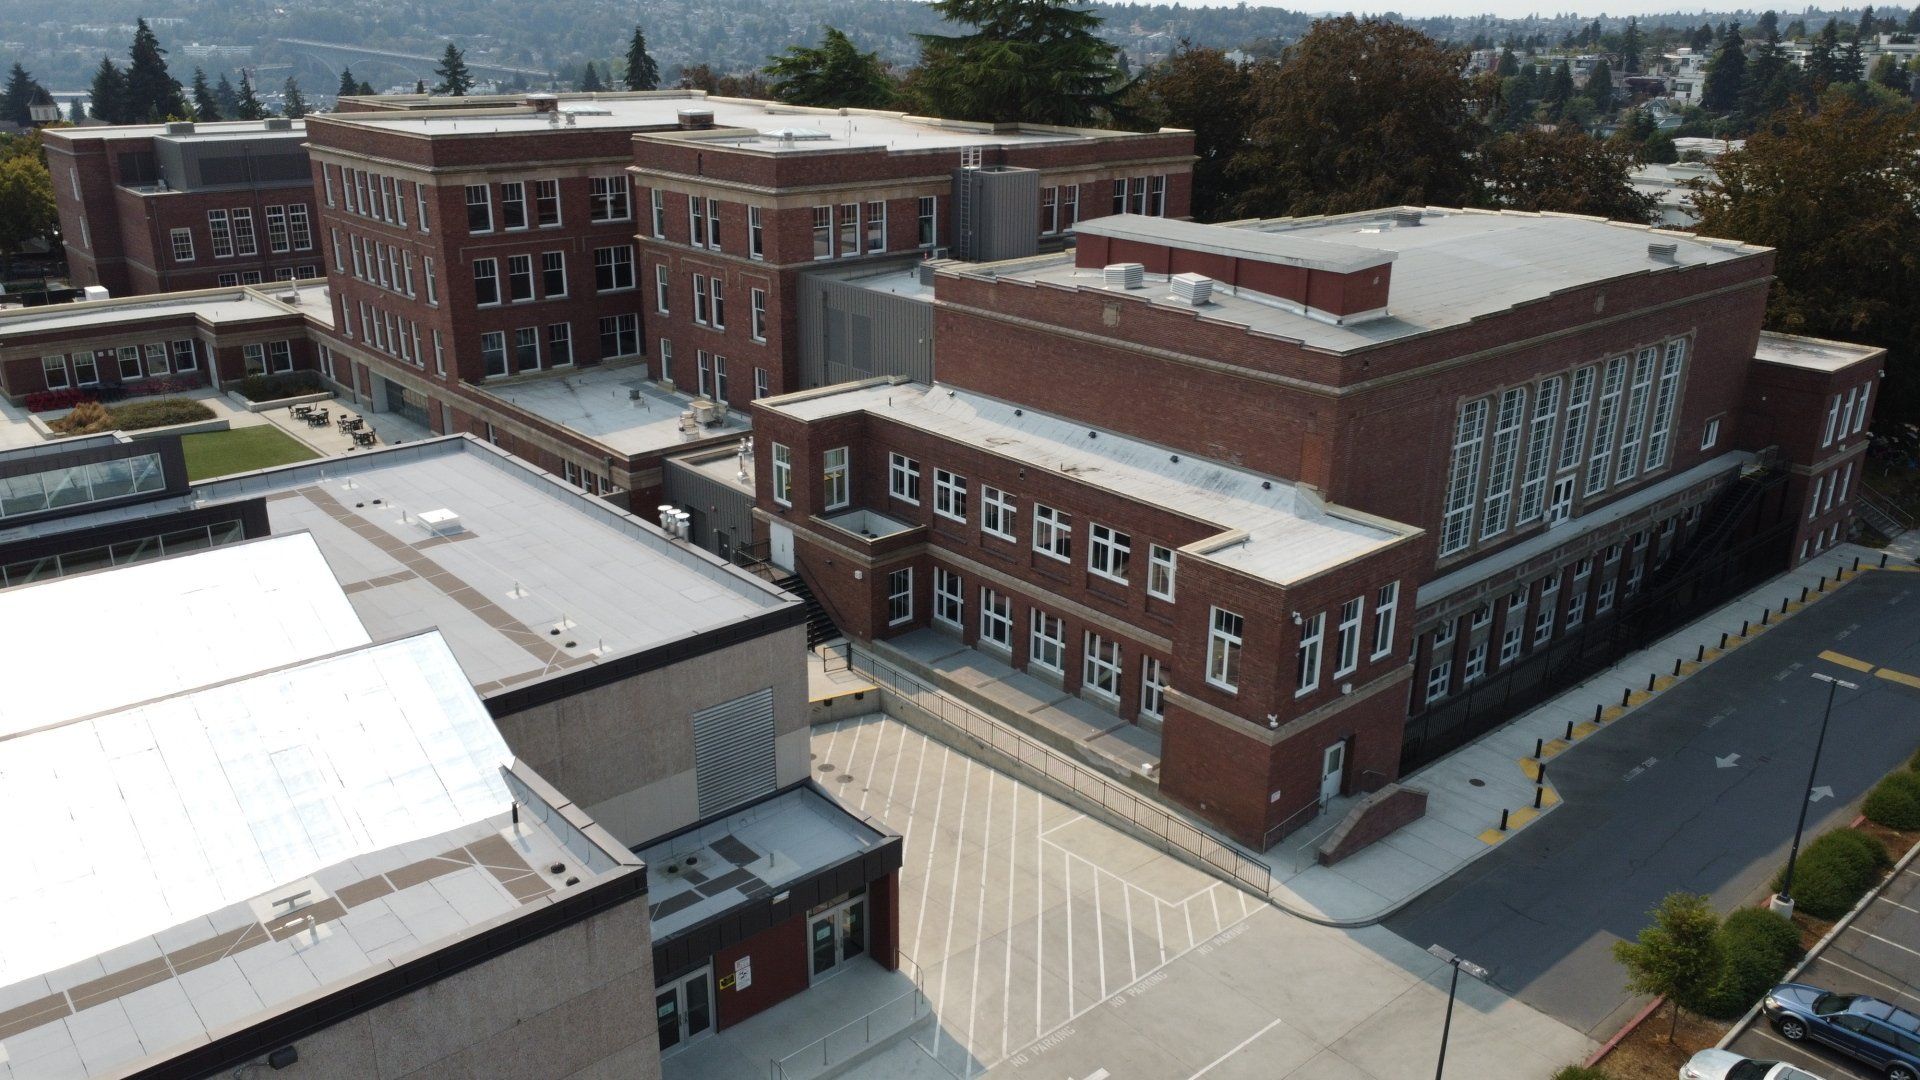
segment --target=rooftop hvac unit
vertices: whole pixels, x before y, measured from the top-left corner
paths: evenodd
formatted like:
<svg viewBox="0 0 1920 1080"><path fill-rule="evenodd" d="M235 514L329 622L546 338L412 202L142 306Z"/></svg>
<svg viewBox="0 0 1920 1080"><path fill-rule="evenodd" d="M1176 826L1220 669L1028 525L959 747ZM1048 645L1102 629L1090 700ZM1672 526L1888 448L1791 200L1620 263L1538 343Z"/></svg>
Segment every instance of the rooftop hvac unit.
<svg viewBox="0 0 1920 1080"><path fill-rule="evenodd" d="M1104 283L1107 288L1137 290L1144 286L1144 265L1136 262L1110 264L1104 267Z"/></svg>
<svg viewBox="0 0 1920 1080"><path fill-rule="evenodd" d="M195 133L195 124L189 121L181 122L168 122L165 129L167 135L181 135Z"/></svg>
<svg viewBox="0 0 1920 1080"><path fill-rule="evenodd" d="M1677 262L1677 243L1672 241L1650 242L1647 249L1649 257L1657 262L1672 263Z"/></svg>
<svg viewBox="0 0 1920 1080"><path fill-rule="evenodd" d="M677 120L679 128L683 130L703 130L712 128L714 124L714 113L711 109L697 108L684 108L677 111Z"/></svg>
<svg viewBox="0 0 1920 1080"><path fill-rule="evenodd" d="M730 409L726 403L702 398L692 401L692 407L696 422L701 426L711 427L724 422Z"/></svg>
<svg viewBox="0 0 1920 1080"><path fill-rule="evenodd" d="M1391 221L1396 228L1418 227L1422 224L1423 213L1418 210L1396 210L1391 215Z"/></svg>
<svg viewBox="0 0 1920 1080"><path fill-rule="evenodd" d="M1214 282L1211 278L1195 273L1183 273L1171 277L1170 281L1173 295L1178 299L1194 307L1203 306L1208 303Z"/></svg>
<svg viewBox="0 0 1920 1080"><path fill-rule="evenodd" d="M265 130L282 131L291 130L292 121L284 117L270 117L265 119L264 124Z"/></svg>

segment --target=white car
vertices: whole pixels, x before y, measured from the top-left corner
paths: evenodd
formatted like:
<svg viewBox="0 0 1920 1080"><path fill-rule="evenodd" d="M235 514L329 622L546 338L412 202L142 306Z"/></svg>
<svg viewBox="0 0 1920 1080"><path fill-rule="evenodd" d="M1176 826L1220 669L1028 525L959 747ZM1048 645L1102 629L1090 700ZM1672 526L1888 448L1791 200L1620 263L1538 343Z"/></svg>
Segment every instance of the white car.
<svg viewBox="0 0 1920 1080"><path fill-rule="evenodd" d="M1708 1049L1697 1052L1678 1072L1679 1080L1824 1080L1822 1078L1783 1062L1750 1059L1725 1050Z"/></svg>

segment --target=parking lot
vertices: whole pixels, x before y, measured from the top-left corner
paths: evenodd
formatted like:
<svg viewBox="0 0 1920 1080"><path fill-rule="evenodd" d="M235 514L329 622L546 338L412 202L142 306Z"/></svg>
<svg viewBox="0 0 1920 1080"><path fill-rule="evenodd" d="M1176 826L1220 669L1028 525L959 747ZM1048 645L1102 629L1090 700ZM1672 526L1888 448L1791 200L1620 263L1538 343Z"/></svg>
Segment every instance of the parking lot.
<svg viewBox="0 0 1920 1080"><path fill-rule="evenodd" d="M1810 963L1797 981L1841 993L1864 994L1883 999L1911 1011L1920 1012L1920 872L1910 862L1867 908ZM1792 1044L1780 1036L1764 1019L1757 1019L1729 1043L1729 1049L1750 1057L1787 1061L1831 1080L1878 1080L1881 1074L1828 1048Z"/></svg>
<svg viewBox="0 0 1920 1080"><path fill-rule="evenodd" d="M943 1076L1083 1077L1105 1073L1116 1080L1254 1077L1299 1080L1395 1080L1431 1069L1446 998L1443 964L1380 928L1349 933L1307 923L1109 827L892 719L877 715L815 727L812 740L814 775L852 810L876 817L903 835L906 851L901 877L901 950L914 961L934 1012L933 1023L846 1074L856 1080L937 1080ZM1488 987L1462 986L1448 1069L1487 1080L1535 1080L1592 1049L1589 1039Z"/></svg>

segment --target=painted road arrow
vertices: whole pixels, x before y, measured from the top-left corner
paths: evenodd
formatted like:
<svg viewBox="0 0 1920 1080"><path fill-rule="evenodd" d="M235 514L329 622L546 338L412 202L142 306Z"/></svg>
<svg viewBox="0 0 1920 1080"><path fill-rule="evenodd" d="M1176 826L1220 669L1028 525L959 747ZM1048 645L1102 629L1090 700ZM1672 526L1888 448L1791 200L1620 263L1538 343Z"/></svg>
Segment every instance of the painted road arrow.
<svg viewBox="0 0 1920 1080"><path fill-rule="evenodd" d="M1813 802L1817 802L1825 798L1829 798L1834 797L1834 792L1831 786L1822 786L1811 789L1809 801Z"/></svg>
<svg viewBox="0 0 1920 1080"><path fill-rule="evenodd" d="M1721 757L1715 757L1717 767L1722 769L1727 768L1736 767L1740 756L1737 752Z"/></svg>

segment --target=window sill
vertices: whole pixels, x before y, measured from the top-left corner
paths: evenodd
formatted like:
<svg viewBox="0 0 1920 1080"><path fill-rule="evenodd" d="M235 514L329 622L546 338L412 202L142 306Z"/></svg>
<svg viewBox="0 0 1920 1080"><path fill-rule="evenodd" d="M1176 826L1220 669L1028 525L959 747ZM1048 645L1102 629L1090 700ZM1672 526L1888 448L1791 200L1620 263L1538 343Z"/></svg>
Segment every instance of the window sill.
<svg viewBox="0 0 1920 1080"><path fill-rule="evenodd" d="M1209 678L1204 681L1208 687L1228 694L1237 696L1237 686L1224 684Z"/></svg>

